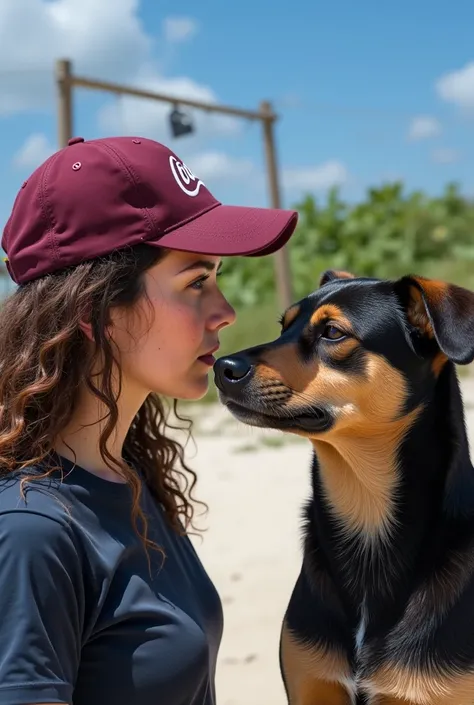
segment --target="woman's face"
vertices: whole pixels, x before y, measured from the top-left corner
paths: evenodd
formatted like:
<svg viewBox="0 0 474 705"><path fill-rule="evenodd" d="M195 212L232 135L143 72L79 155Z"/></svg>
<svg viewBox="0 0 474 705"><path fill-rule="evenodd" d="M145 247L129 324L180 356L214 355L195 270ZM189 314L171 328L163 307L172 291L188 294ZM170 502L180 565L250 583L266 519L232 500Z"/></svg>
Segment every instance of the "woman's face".
<svg viewBox="0 0 474 705"><path fill-rule="evenodd" d="M218 288L217 277L220 257L180 252L171 252L143 275L148 299L144 298L138 302L132 310L116 309L112 311L111 335L118 349L123 381L123 389L141 395L156 392L173 398L188 399L198 399L205 395L208 388L208 376L214 361L213 355L219 344L219 330L235 321L235 312Z"/></svg>

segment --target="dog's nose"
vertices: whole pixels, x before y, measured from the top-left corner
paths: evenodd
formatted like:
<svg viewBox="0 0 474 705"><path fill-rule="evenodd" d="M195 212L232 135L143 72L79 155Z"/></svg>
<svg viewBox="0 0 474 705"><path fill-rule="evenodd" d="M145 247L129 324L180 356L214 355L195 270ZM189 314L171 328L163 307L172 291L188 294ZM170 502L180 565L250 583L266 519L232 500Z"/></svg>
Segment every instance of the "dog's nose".
<svg viewBox="0 0 474 705"><path fill-rule="evenodd" d="M232 388L233 389L249 379L252 369L252 365L248 359L243 356L219 357L214 366L215 383L217 387L224 392Z"/></svg>

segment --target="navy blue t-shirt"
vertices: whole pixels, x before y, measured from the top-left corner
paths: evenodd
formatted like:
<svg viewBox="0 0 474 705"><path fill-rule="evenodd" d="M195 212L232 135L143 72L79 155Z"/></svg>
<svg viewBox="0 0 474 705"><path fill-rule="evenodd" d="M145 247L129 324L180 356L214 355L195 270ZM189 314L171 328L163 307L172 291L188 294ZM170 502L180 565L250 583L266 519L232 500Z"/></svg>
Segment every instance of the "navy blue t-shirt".
<svg viewBox="0 0 474 705"><path fill-rule="evenodd" d="M148 551L150 570L143 544L134 529L131 517L131 491L128 485L108 482L61 458L65 471L63 481L48 478L27 484L25 501L21 500L19 476L0 480L0 705L21 705L50 702L90 705L215 705L215 666L223 625L221 602L188 537L179 535L168 526L162 509L144 485L141 504L148 520L148 537L164 549L166 560L155 550Z"/></svg>

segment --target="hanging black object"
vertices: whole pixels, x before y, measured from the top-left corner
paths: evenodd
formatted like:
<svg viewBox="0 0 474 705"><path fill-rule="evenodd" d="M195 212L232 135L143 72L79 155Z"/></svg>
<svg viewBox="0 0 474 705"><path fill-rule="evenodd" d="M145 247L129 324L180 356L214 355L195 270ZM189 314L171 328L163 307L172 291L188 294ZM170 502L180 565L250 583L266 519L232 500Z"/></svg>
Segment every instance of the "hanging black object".
<svg viewBox="0 0 474 705"><path fill-rule="evenodd" d="M170 114L170 124L173 137L179 137L193 133L194 129L193 123L190 114L176 106Z"/></svg>

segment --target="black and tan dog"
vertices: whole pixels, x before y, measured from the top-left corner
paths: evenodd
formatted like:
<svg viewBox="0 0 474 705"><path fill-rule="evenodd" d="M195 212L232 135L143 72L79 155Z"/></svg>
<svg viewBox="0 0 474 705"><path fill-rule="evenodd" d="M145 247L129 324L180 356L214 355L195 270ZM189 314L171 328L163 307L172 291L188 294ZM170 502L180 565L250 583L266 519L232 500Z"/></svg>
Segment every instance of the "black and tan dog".
<svg viewBox="0 0 474 705"><path fill-rule="evenodd" d="M474 471L470 458L455 364L465 364L474 360L474 294L456 286L418 277L406 277L394 282L353 277L346 273L326 272L319 289L289 309L283 317L279 339L217 360L214 373L222 401L236 418L251 425L278 429L308 437L313 445L312 497L305 511L304 560L283 622L280 649L282 675L290 705L348 705L355 702L376 705L474 705Z"/></svg>

